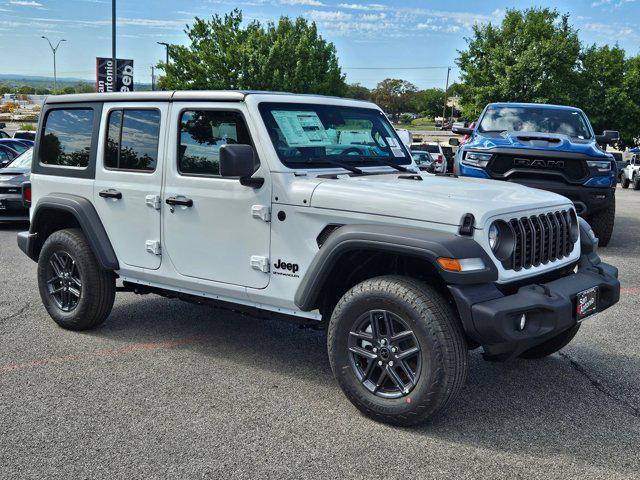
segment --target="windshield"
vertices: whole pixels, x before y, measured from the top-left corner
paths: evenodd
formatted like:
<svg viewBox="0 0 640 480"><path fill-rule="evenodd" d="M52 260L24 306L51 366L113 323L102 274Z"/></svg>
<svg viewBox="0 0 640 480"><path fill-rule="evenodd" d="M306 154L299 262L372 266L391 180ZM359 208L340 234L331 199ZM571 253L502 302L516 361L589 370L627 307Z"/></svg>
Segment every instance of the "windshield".
<svg viewBox="0 0 640 480"><path fill-rule="evenodd" d="M498 131L523 132L552 133L564 134L573 138L586 139L591 138L591 133L586 120L580 111L551 108L537 107L489 107L486 111L479 126L479 132Z"/></svg>
<svg viewBox="0 0 640 480"><path fill-rule="evenodd" d="M260 111L271 139L281 161L289 168L330 167L337 162L353 166L375 166L385 162L397 165L409 165L411 160L397 134L382 112L372 109L330 105L277 103L261 103Z"/></svg>
<svg viewBox="0 0 640 480"><path fill-rule="evenodd" d="M33 149L29 147L29 149L17 157L10 163L9 167L14 168L31 168L32 160Z"/></svg>

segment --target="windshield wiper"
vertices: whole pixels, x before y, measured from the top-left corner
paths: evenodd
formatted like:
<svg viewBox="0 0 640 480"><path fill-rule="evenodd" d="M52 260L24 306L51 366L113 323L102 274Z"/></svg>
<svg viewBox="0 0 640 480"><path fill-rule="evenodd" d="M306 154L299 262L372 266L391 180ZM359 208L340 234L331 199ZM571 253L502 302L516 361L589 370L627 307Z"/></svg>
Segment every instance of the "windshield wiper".
<svg viewBox="0 0 640 480"><path fill-rule="evenodd" d="M307 158L304 163L311 163L315 162L320 163L324 163L336 166L360 175L366 174L365 172L359 168L354 166L349 165L338 161L327 158L317 158L311 157L313 158Z"/></svg>
<svg viewBox="0 0 640 480"><path fill-rule="evenodd" d="M369 161L377 163L381 165L383 165L391 167L401 172L407 172L410 170L409 169L403 166L397 164L393 162L377 158L367 158L367 161Z"/></svg>

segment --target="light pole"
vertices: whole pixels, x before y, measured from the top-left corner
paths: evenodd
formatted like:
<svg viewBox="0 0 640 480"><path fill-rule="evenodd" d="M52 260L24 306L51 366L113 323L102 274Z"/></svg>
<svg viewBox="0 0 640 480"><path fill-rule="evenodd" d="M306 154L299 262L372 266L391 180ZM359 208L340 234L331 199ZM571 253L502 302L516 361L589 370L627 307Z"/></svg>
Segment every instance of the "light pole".
<svg viewBox="0 0 640 480"><path fill-rule="evenodd" d="M54 77L54 95L57 90L57 82L56 61L56 54L61 42L66 42L66 40L64 39L59 40L55 48L52 44L51 42L46 36L42 36L43 39L46 39L49 44L53 54Z"/></svg>
<svg viewBox="0 0 640 480"><path fill-rule="evenodd" d="M117 22L116 13L116 0L112 0L112 65L113 71L112 80L112 92L116 92L117 84L118 73L117 64L116 41L116 20Z"/></svg>
<svg viewBox="0 0 640 480"><path fill-rule="evenodd" d="M169 61L169 52L170 44L165 42L156 42L160 45L164 46L166 50L166 63L165 63L168 67ZM165 69L165 74L166 72L166 67Z"/></svg>

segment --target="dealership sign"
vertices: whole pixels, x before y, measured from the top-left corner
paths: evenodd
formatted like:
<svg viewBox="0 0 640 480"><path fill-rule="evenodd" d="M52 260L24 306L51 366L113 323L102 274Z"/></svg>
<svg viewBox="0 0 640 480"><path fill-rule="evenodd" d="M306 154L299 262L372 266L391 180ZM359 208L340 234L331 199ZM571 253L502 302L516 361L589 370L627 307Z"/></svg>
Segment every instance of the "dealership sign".
<svg viewBox="0 0 640 480"><path fill-rule="evenodd" d="M133 77L134 70L133 67L133 60L129 60L117 59L117 75L114 73L113 62L111 58L102 58L98 57L96 60L96 91L100 93L111 92L128 92L134 90Z"/></svg>

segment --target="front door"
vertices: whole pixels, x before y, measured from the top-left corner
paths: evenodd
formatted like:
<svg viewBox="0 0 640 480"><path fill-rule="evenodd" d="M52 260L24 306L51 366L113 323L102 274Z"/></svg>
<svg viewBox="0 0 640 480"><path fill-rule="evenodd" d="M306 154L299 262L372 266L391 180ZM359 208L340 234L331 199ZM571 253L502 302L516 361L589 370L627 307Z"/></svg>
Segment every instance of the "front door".
<svg viewBox="0 0 640 480"><path fill-rule="evenodd" d="M100 133L94 189L94 205L100 217L122 267L127 265L149 269L159 269L161 262L160 227L160 200L164 155L164 137L168 108L166 103L125 104L104 104L101 123L104 127Z"/></svg>
<svg viewBox="0 0 640 480"><path fill-rule="evenodd" d="M247 115L243 105L231 106L227 103L176 103L172 104L170 138L176 142L168 152L162 210L164 242L168 256L179 273L191 277L254 288L263 288L268 285L269 277L270 222L266 216L270 203L271 184L267 174L263 186L259 188L241 185L238 179L221 177L219 173L219 154L221 146L227 144L253 144L253 136L245 119ZM256 165L256 176L267 170L265 165ZM166 204L168 198L172 205Z"/></svg>

